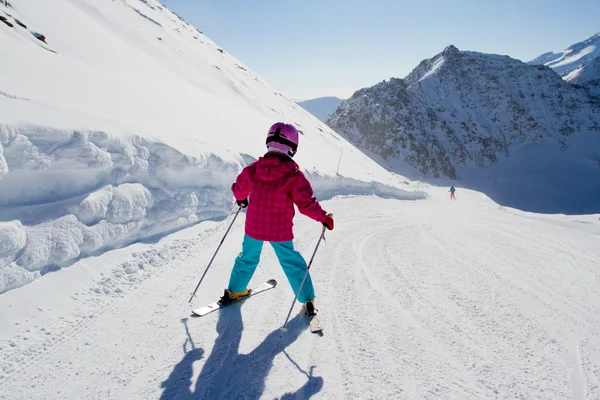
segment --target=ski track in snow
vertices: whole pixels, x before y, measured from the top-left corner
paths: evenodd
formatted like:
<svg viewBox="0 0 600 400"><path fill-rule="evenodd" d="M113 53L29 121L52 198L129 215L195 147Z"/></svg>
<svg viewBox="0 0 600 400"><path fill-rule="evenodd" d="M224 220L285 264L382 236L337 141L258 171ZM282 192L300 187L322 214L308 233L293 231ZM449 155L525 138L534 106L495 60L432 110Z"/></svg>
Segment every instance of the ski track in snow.
<svg viewBox="0 0 600 400"><path fill-rule="evenodd" d="M135 251L123 248L48 275L27 286L0 296L0 318L7 321L0 333L0 399L152 399L234 398L413 399L597 399L600 395L600 275L597 244L600 226L580 223L572 218L524 214L499 207L476 192L458 191L456 203L447 200L445 191L430 188L431 198L421 201L386 200L374 197L338 197L323 203L336 217L336 230L329 233L311 268L324 335L311 334L297 304L286 334L279 331L294 297L269 245L265 245L262 260L251 285L276 277L279 287L200 319L191 317L187 300L230 221L202 223ZM243 222L237 221L201 287L194 305L200 306L217 298L226 284L234 257L242 246ZM302 216L296 219L296 246L308 259L318 238L319 226ZM86 268L91 275L60 293L60 284Z"/></svg>
<svg viewBox="0 0 600 400"><path fill-rule="evenodd" d="M45 394L47 387L45 381L60 380L66 377L89 373L88 379L98 376L98 387L86 388L87 383L75 388L86 394L85 398L104 398L111 397L111 386L106 384L108 392L102 393L102 381L107 378L112 378L117 382L127 382L127 376L131 375L130 364L121 362L123 345L127 348L132 344L128 338L139 338L139 325L118 326L118 343L105 343L106 330L116 324L127 324L126 316L133 315L136 321L144 309L143 298L133 301L124 294L133 295L119 285L118 280L125 274L133 275L126 271L130 263L125 262L120 264L94 285L77 297L72 297L73 301L82 303L72 315L68 317L59 316L51 328L41 327L35 324L36 315L29 313L25 322L40 330L39 336L27 329L27 334L17 335L11 342L14 346L27 348L20 354L9 354L2 366L5 376L0 378L0 390L6 394L0 394L0 398L11 391L4 388L12 377L31 376L33 383L22 392L22 398L52 398L52 393ZM199 239L194 247L188 240L157 251L151 249L142 253L138 257L147 269L157 258L165 271L160 271L164 274L171 270L177 270L184 263L193 266L207 254L201 251L197 254L191 254L205 242ZM66 355L71 351L84 354L95 362L70 372L73 361ZM174 298L173 294L163 293L164 297L145 316L144 323L154 325L152 314L158 312L167 307L164 302ZM145 276L151 282L145 283L146 290L154 290L161 282L157 276ZM64 394L61 386L54 395L58 398L76 398L75 393ZM135 287L140 283L133 279L124 279L125 284L130 284ZM209 236L215 235L213 242L221 229L208 231ZM46 371L40 371L40 364L53 368ZM124 370L116 372L113 368L121 364ZM41 314L46 310L41 307L36 308ZM94 363L101 360L105 368ZM145 361L133 364L140 367ZM166 255L172 256L175 260L168 260ZM29 334L33 336L33 340L28 339Z"/></svg>

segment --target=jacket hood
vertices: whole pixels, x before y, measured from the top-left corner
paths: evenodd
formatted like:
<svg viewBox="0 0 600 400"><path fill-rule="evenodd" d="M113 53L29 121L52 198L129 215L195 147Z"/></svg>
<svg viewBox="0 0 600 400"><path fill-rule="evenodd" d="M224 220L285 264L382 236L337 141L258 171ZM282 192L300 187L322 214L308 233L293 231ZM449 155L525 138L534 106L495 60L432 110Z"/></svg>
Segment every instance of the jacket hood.
<svg viewBox="0 0 600 400"><path fill-rule="evenodd" d="M298 168L297 164L289 157L285 155L276 153L267 153L264 157L260 157L256 165L256 169L257 177L262 180L268 182L272 182L294 173Z"/></svg>

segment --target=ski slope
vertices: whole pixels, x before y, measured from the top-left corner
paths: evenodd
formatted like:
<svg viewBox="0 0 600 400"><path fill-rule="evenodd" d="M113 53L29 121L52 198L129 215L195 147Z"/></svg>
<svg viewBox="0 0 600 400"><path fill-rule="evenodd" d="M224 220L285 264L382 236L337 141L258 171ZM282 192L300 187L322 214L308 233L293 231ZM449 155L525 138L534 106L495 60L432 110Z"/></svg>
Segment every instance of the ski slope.
<svg viewBox="0 0 600 400"><path fill-rule="evenodd" d="M319 249L312 268L320 317L325 329L322 336L311 334L297 304L286 334L279 331L294 297L269 245L251 284L275 277L280 283L277 288L203 318L191 318L188 298L231 220L206 221L151 243L141 243L86 259L0 296L0 399L164 399L235 398L292 399L598 399L600 395L600 216L537 215L500 207L480 193L458 188L456 202L448 200L446 189L427 187L428 199L411 201L365 196L337 197L322 204L336 216L336 230L327 233L327 243ZM236 222L199 291L195 306L203 305L219 296L226 284L233 260L242 246L243 214ZM296 216L296 246L309 258L320 233L320 225L302 216Z"/></svg>
<svg viewBox="0 0 600 400"><path fill-rule="evenodd" d="M270 126L279 120L293 123L302 133L296 159L313 182L316 194L322 199L344 190L345 194L375 193L414 198L420 195L403 191L404 178L393 175L258 76L244 64L166 8L157 0L18 0L0 4L0 14L11 26L0 22L0 150L0 294L20 287L51 271L70 266L79 259L193 225L198 222L225 216L231 201L230 185L241 169L265 152L265 137ZM37 40L35 34L44 34L46 41Z"/></svg>

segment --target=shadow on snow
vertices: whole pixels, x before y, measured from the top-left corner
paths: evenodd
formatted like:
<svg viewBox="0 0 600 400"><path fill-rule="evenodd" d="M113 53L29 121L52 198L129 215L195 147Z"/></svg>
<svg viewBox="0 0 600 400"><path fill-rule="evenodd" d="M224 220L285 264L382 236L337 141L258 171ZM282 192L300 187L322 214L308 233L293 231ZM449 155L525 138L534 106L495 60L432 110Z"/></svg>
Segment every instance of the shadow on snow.
<svg viewBox="0 0 600 400"><path fill-rule="evenodd" d="M197 379L193 391L191 387L193 382L193 363L204 357L204 350L196 347L188 330L187 318L182 320L188 337L183 345L184 356L180 362L175 365L167 380L162 383L163 392L160 400L233 399L258 399L264 392L266 379L273 365L274 358L282 352L298 370L308 377L306 383L295 391L283 394L279 399L307 399L321 390L323 386L323 378L313 376L313 366L307 373L285 352L285 348L292 344L307 327L306 321L303 315L299 314L288 323L286 333L277 329L272 332L250 354L239 354L239 347L243 329L240 304L231 306L219 311L219 319L217 323L217 337L213 349ZM192 349L188 351L188 343Z"/></svg>

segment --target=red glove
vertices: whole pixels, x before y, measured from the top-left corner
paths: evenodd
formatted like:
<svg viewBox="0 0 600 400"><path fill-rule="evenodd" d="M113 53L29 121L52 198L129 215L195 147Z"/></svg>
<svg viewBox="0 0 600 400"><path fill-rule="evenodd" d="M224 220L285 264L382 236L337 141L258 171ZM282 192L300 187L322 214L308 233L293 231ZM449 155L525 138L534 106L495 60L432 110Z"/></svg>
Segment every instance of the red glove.
<svg viewBox="0 0 600 400"><path fill-rule="evenodd" d="M328 213L325 218L323 222L322 220L322 223L327 229L332 230L334 229L334 222L332 214Z"/></svg>

